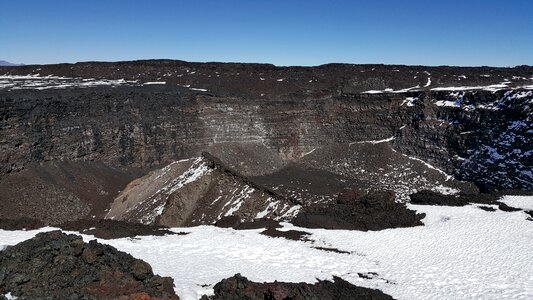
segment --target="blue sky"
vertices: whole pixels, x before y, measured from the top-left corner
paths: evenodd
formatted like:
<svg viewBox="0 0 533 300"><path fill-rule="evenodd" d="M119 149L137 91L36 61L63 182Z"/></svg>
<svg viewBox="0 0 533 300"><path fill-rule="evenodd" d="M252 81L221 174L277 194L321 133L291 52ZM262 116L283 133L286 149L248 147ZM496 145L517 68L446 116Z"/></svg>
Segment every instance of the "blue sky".
<svg viewBox="0 0 533 300"><path fill-rule="evenodd" d="M533 66L533 1L529 0L415 0L315 1L205 0L129 0L84 1L66 0L1 0L0 5L0 59L18 63L52 63L96 60L111 61L156 58L165 58L199 61L263 62L279 65L317 65L331 62L440 65L479 65L502 66L528 64Z"/></svg>

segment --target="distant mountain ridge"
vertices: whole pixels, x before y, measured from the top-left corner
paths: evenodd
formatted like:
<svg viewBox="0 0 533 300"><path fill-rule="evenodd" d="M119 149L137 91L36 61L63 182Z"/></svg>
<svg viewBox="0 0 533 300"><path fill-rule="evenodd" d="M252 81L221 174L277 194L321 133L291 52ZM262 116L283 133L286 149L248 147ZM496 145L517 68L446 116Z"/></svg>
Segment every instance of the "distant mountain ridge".
<svg viewBox="0 0 533 300"><path fill-rule="evenodd" d="M23 66L23 64L17 64L9 62L4 60L0 60L0 66Z"/></svg>

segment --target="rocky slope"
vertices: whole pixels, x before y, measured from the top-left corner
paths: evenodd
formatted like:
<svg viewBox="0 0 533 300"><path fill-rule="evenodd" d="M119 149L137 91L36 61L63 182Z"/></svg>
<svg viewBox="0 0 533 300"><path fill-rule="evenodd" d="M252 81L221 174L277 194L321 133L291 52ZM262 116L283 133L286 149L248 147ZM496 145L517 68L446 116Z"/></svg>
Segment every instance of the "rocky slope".
<svg viewBox="0 0 533 300"><path fill-rule="evenodd" d="M197 157L206 150L219 159L225 167L286 198L314 201L332 201L338 193L350 188L395 190L403 201L407 195L422 189L438 190L450 193L532 188L532 129L533 68L525 66L510 68L476 68L332 64L315 67L276 67L271 65L249 64L193 63L162 60L112 63L85 63L38 66L0 67L0 95L0 202L8 204L0 208L0 216L7 216L23 207L42 207L43 212L32 215L49 223L56 219L100 217L130 180L166 166L175 161ZM53 214L46 218L44 211L55 208L68 207L69 214ZM182 222L193 224L193 219L184 216ZM29 213L22 209L19 218ZM473 182L475 186L457 180Z"/></svg>
<svg viewBox="0 0 533 300"><path fill-rule="evenodd" d="M109 206L124 186L141 174L137 171L111 167L100 162L82 161L75 162L71 161L49 161L38 164L34 163L26 165L24 169L19 172L15 172L5 177L0 180L0 218L31 218L41 220L47 224L52 224L56 225L66 221L82 218L102 218Z"/></svg>
<svg viewBox="0 0 533 300"><path fill-rule="evenodd" d="M144 177L132 182L117 196L105 218L169 226L190 226L202 224L212 224L223 217L235 215L246 221L266 217L292 217L298 210L300 206L296 201L284 197L273 191L258 185L225 166L213 156L205 152L201 157L174 162L164 168L150 173Z"/></svg>

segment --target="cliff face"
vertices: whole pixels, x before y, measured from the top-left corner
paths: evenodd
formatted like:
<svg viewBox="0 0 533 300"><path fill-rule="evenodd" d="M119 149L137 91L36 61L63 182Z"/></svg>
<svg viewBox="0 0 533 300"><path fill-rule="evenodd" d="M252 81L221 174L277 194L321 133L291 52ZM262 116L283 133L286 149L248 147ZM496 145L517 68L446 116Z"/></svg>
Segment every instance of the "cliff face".
<svg viewBox="0 0 533 300"><path fill-rule="evenodd" d="M189 159L207 151L244 176L251 176L271 188L277 188L288 196L296 190L305 192L298 184L282 186L268 174L281 174L288 180L302 170L324 171L336 178L332 191L307 193L309 198L326 199L341 189L354 187L396 189L402 181L414 184L400 189L404 195L416 189L444 186L459 191L473 191L475 187L451 181L446 174L454 175L456 179L471 181L484 190L519 188L532 189L532 92L533 68L473 68L331 65L309 68L280 68L269 65L227 64L199 64L171 61L147 61L143 62L105 63L0 68L0 82L0 177L1 201L17 201L16 175L33 165L64 161L75 165L84 162L99 163L121 172L128 179L180 159ZM314 185L320 184L319 175L310 177ZM35 182L37 176L29 176L25 184ZM86 189L91 193L97 193L97 185ZM123 188L114 188L113 197Z"/></svg>
<svg viewBox="0 0 533 300"><path fill-rule="evenodd" d="M531 144L526 142L530 136L532 91L468 92L455 96L448 92L417 92L405 94L348 95L304 100L271 100L213 96L182 89L163 87L119 87L106 88L42 91L25 90L0 92L2 112L2 141L0 148L1 174L21 170L26 163L61 160L101 161L113 166L133 166L147 169L163 165L176 159L193 157L206 149L246 175L261 175L277 170L288 161L295 161L308 152L328 145L394 138L391 143L399 152L420 158L462 178L471 180L483 175L475 175L466 167L471 160L478 160L486 147L506 147L505 153L519 149L517 163L527 167ZM508 131L516 132L523 141L515 139L507 146L495 140L504 138ZM528 187L517 181L506 183L506 188ZM411 107L405 104L406 99L418 99Z"/></svg>
<svg viewBox="0 0 533 300"><path fill-rule="evenodd" d="M143 88L123 87L111 89L97 88L86 90L36 91L11 91L0 94L3 110L1 161L3 173L20 169L24 163L31 161L68 160L98 160L113 164L147 167L157 166L176 158L186 158L207 149L223 157L232 155L230 149L253 153L266 148L267 157L260 158L272 160L273 167L280 166L282 160L295 159L311 149L332 143L347 143L360 140L385 138L392 135L394 127L398 129L408 114L398 106L403 99L398 95L394 101L387 97L363 96L359 99L326 97L322 99L296 100L273 100L220 97L198 94L174 88L160 87ZM265 171L254 167L242 166L248 173L255 174ZM218 145L226 145L220 151Z"/></svg>

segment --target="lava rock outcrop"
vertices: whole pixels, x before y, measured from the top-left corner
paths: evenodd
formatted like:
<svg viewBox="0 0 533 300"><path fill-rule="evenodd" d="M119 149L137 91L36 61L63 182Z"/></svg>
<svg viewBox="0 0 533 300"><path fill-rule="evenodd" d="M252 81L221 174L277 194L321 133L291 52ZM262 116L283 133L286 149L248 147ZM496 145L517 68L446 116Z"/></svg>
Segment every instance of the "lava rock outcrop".
<svg viewBox="0 0 533 300"><path fill-rule="evenodd" d="M203 295L202 300L262 300L266 299L273 300L284 300L288 299L299 300L351 300L355 299L378 300L389 300L394 298L378 290L355 286L340 278L334 276L333 281L319 281L315 284L303 283L288 283L282 282L260 283L253 282L238 274L234 276L223 280L215 285L214 289L215 295L208 297Z"/></svg>
<svg viewBox="0 0 533 300"><path fill-rule="evenodd" d="M425 216L425 214L420 214L406 208L405 204L396 202L394 193L390 192L368 192L348 191L343 194L333 203L312 205L303 209L291 222L300 227L334 229L363 230L363 231L402 227L409 227L423 225L421 221Z"/></svg>
<svg viewBox="0 0 533 300"><path fill-rule="evenodd" d="M467 205L471 203L488 204L497 204L497 200L501 197L495 194L477 193L479 194L466 194L450 195L438 193L433 191L424 190L410 195L410 201L412 204L429 205L456 206L463 206Z"/></svg>
<svg viewBox="0 0 533 300"><path fill-rule="evenodd" d="M8 294L23 299L173 299L179 299L173 289L173 282L171 278L154 275L150 265L110 246L99 244L94 240L85 244L80 236L68 235L58 231L44 233L39 233L36 237L7 248L0 252L0 295Z"/></svg>

